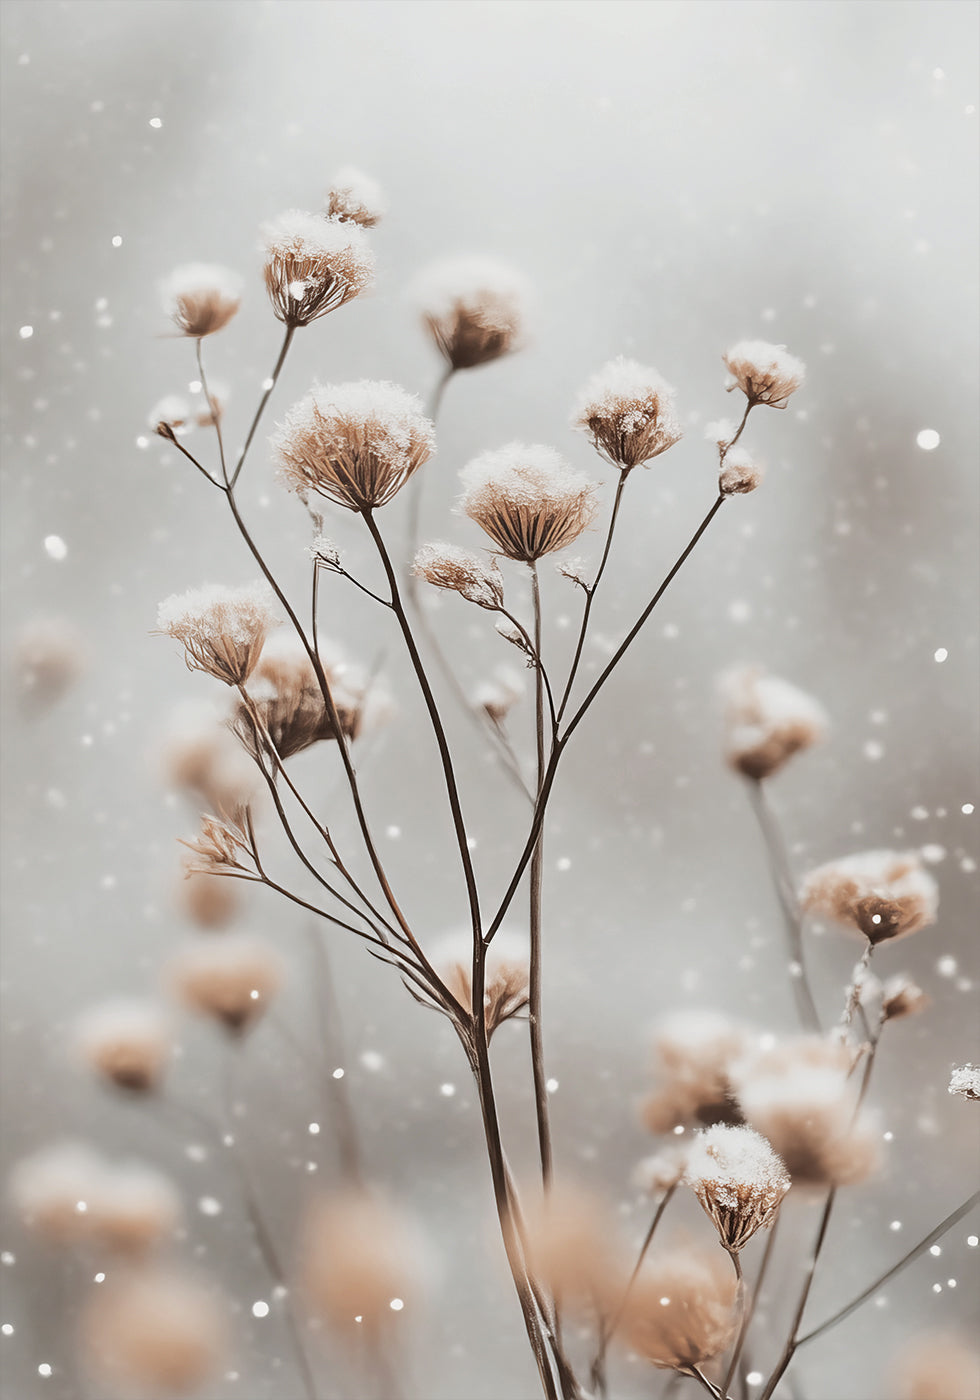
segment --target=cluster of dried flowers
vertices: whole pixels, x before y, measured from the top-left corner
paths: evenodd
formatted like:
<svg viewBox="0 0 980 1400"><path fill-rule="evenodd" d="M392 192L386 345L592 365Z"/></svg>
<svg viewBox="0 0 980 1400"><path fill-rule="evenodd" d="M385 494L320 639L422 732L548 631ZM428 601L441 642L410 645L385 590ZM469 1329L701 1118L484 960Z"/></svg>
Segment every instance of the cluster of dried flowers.
<svg viewBox="0 0 980 1400"><path fill-rule="evenodd" d="M609 1206L556 1171L543 1069L541 843L555 772L570 740L674 577L727 499L757 489L763 474L741 440L752 410L785 407L804 381L804 365L781 346L742 340L722 357L745 404L740 421L708 426L717 451L717 494L685 549L584 697L578 683L593 601L611 555L621 501L636 467L648 467L682 439L675 392L655 369L623 356L597 369L580 392L570 419L615 476L615 498L597 568L564 557L557 571L585 594L576 647L559 686L543 644L539 562L572 546L599 517L601 486L547 445L512 442L485 450L461 470L460 513L484 532L484 551L444 542L417 544L419 473L435 452L437 404L451 377L517 351L525 338L527 286L506 266L467 258L429 269L414 287L424 323L445 365L430 406L384 379L316 386L283 415L270 446L279 479L311 516L312 628L271 573L234 497L238 479L295 333L360 296L375 274L369 233L385 210L376 182L349 168L334 179L320 213L289 210L264 227L261 243L266 291L285 340L238 457L227 456L223 432L227 395L206 381L200 342L228 325L241 305L242 281L225 269L194 264L172 274L164 298L180 335L196 340L204 409L170 396L155 407L150 422L224 497L264 580L241 588L210 584L163 601L157 628L181 645L188 667L222 683L225 703L177 720L162 757L168 782L204 809L187 868L182 907L202 934L174 955L161 980L179 1003L209 1019L231 1047L258 1024L279 993L287 963L274 943L233 927L241 914L234 881L263 885L366 944L420 1003L448 1017L477 1084L501 1234L545 1400L605 1400L615 1348L698 1382L719 1400L747 1391L746 1347L773 1350L751 1331L781 1208L802 1195L822 1201L822 1222L782 1354L771 1356L762 1400L774 1395L799 1348L837 1320L802 1335L804 1311L836 1193L874 1176L882 1134L864 1100L885 1024L924 1011L929 998L903 973L879 983L868 967L875 949L935 923L939 893L915 851L854 853L793 879L765 792L770 779L825 736L828 718L810 695L756 667L724 676L727 761L746 782L771 857L787 932L790 973L802 1020L801 1034L780 1039L711 1010L671 1016L655 1036L657 1085L642 1109L646 1127L668 1140L634 1175L658 1201L640 1250L621 1237ZM112 1393L188 1393L210 1376L228 1348L227 1309L212 1287L158 1259L182 1218L170 1181L144 1166L109 1167L87 1149L68 1143L20 1162L9 1188L27 1225L60 1245L92 1245L127 1257L84 1312L82 1332L89 1368ZM339 1180L296 1215L297 1263L291 1272L272 1239L231 1134L219 1138L242 1176L244 1206L271 1279L283 1290L299 1382L308 1400L318 1395L317 1362L308 1353L311 1316L326 1324L350 1370L350 1393L400 1394L402 1311L424 1291L426 1246L402 1212L371 1186L349 1101L337 1087L332 1122L340 1147ZM470 920L466 932L442 943L408 923L374 840L351 750L391 710L383 688L317 634L321 577L346 580L395 616L429 717L449 804ZM452 752L418 633L441 660L416 583L450 592L498 617L497 631L522 652L532 683L502 666L468 700L469 710L529 799L527 834L507 891L491 918L477 883ZM81 1018L76 1039L80 1059L107 1084L149 1101L162 1095L174 1049L175 1024L159 998L99 1005ZM540 1174L532 1190L514 1177L495 1103L491 1037L512 1020L528 1022ZM809 915L836 921L865 941L836 1026L828 1028L807 981ZM325 743L343 773L372 883L359 877L310 800L295 758ZM380 592L353 577L320 530L331 505L360 516L379 556ZM701 1205L715 1232L663 1244L655 1234L672 1197L687 1190ZM69 644L38 636L24 663L36 688L57 690L73 666ZM409 557L393 560L375 515L401 495L409 497ZM269 823L281 829L313 888L270 874ZM529 772L510 734L509 716L533 688L534 769ZM178 440L193 424L214 428L220 464L212 470ZM530 872L526 933L500 927L513 919L525 872ZM980 1098L974 1067L954 1070L949 1092ZM750 1286L741 1257L761 1231L768 1240ZM585 1323L577 1339L561 1328L565 1313ZM532 609L510 599L528 579Z"/></svg>

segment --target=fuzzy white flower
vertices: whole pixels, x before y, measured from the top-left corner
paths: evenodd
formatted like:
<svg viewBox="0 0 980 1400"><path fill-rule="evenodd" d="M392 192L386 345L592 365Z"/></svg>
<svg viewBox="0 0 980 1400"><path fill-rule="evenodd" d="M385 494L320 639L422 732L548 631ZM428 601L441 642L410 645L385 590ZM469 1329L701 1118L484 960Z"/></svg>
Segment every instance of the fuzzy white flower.
<svg viewBox="0 0 980 1400"><path fill-rule="evenodd" d="M573 542L592 521L596 510L595 484L583 475L572 470L560 454L550 447L515 442L497 450L484 452L459 473L465 488L460 508L489 535L509 559L530 563Z"/></svg>
<svg viewBox="0 0 980 1400"><path fill-rule="evenodd" d="M351 300L372 284L374 271L374 257L362 229L356 223L336 220L297 210L288 210L263 228L261 245L265 256L264 271L267 288L276 317L292 328L304 326Z"/></svg>
<svg viewBox="0 0 980 1400"><path fill-rule="evenodd" d="M761 404L784 409L790 397L804 381L805 365L781 346L761 341L741 341L731 347L723 357L725 364L734 378L728 389L740 388L745 394L750 404Z"/></svg>
<svg viewBox="0 0 980 1400"><path fill-rule="evenodd" d="M821 706L806 693L784 680L767 674L759 667L743 666L722 674L718 685L725 703L727 758L732 767L747 777L760 781L778 772L793 755L814 745L823 737L827 726L827 717Z"/></svg>
<svg viewBox="0 0 980 1400"><path fill-rule="evenodd" d="M717 1228L722 1245L730 1252L739 1251L759 1228L770 1226L790 1185L790 1179L782 1160L760 1134L747 1127L733 1127L717 1124L696 1136L689 1147L684 1178Z"/></svg>
<svg viewBox="0 0 980 1400"><path fill-rule="evenodd" d="M241 300L241 279L233 272L223 267L197 263L178 267L166 281L163 288L164 307L184 336L200 338L222 329L236 314Z"/></svg>
<svg viewBox="0 0 980 1400"><path fill-rule="evenodd" d="M937 920L939 892L936 881L923 867L917 854L879 850L857 854L830 862L810 872L803 881L800 897L803 908L856 929L873 944L911 935Z"/></svg>
<svg viewBox="0 0 980 1400"><path fill-rule="evenodd" d="M412 294L437 345L452 370L476 367L518 349L523 336L528 286L524 278L506 265L481 257L462 257L434 264L418 277L412 288Z"/></svg>
<svg viewBox="0 0 980 1400"><path fill-rule="evenodd" d="M274 612L272 595L267 585L256 583L233 589L224 585L209 585L178 595L171 595L159 605L157 629L184 644L188 668L201 670L231 686L243 685L256 664L267 634L279 621Z"/></svg>
<svg viewBox="0 0 980 1400"><path fill-rule="evenodd" d="M621 356L607 364L591 378L580 394L572 419L573 425L590 435L597 452L611 464L627 472L638 465L647 463L674 445L683 435L674 410L674 391L656 371Z"/></svg>
<svg viewBox="0 0 980 1400"><path fill-rule="evenodd" d="M158 1085L172 1053L172 1037L167 1017L159 1006L148 1000L118 998L93 1007L81 1017L77 1026L76 1041L79 1054L91 1068L122 1088L141 1093L151 1091Z"/></svg>

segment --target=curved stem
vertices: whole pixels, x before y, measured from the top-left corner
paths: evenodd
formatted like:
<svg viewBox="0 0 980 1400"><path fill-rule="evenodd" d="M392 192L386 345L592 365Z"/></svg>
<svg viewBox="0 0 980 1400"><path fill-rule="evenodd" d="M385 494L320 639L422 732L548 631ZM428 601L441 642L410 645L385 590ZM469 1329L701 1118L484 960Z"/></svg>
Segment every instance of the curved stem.
<svg viewBox="0 0 980 1400"><path fill-rule="evenodd" d="M202 341L199 336L196 340L196 356L201 385L208 405L216 435L218 446L222 478L227 485L228 477L221 424L221 415L209 390L203 363L202 346Z"/></svg>
<svg viewBox="0 0 980 1400"><path fill-rule="evenodd" d="M230 480L226 477L226 482L231 489L235 486L268 401L275 387L296 329L296 325L288 324L286 329L281 348L270 379L260 401L248 432L245 443L240 453Z"/></svg>
<svg viewBox="0 0 980 1400"><path fill-rule="evenodd" d="M625 484L629 473L625 470L621 470L616 490L610 521L600 562L595 578L588 589L578 639L557 715L559 722L563 716L569 700L585 643L593 602L609 556Z"/></svg>

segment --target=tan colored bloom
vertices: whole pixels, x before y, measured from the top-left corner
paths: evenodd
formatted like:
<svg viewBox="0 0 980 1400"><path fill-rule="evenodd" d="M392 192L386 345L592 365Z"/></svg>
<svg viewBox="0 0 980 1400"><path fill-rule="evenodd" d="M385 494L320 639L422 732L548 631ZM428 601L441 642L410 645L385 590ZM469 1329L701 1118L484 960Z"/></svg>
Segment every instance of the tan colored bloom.
<svg viewBox="0 0 980 1400"><path fill-rule="evenodd" d="M374 179L353 167L345 166L336 173L327 194L326 207L327 216L340 222L350 221L366 229L375 226L387 210L380 185Z"/></svg>
<svg viewBox="0 0 980 1400"><path fill-rule="evenodd" d="M89 1203L97 1196L104 1168L102 1161L93 1150L83 1144L67 1141L47 1146L18 1161L12 1169L7 1184L7 1194L12 1205L28 1227L53 1244L63 1246L76 1244L91 1233Z"/></svg>
<svg viewBox="0 0 980 1400"><path fill-rule="evenodd" d="M864 1110L856 1111L858 1080L853 1074L854 1053L847 1047L816 1035L787 1040L770 1050L751 1055L732 1067L732 1080L737 1099L746 1121L767 1139L787 1167L793 1188L841 1186L861 1182L873 1173L880 1161L880 1134L876 1121Z"/></svg>
<svg viewBox="0 0 980 1400"><path fill-rule="evenodd" d="M519 349L523 339L527 285L524 279L508 267L488 259L465 257L435 264L420 275L412 289L425 323L436 344L452 370L476 367Z"/></svg>
<svg viewBox="0 0 980 1400"><path fill-rule="evenodd" d="M244 935L228 934L214 939L188 944L171 960L170 973L177 992L189 1007L217 1020L233 1033L241 1033L261 1017L279 989L283 974L282 960L274 948L262 940Z"/></svg>
<svg viewBox="0 0 980 1400"><path fill-rule="evenodd" d="M157 1088L172 1055L172 1036L168 1018L155 1002L135 999L116 999L92 1008L79 1019L76 1034L77 1048L83 1060L96 1072L120 1087L138 1093L145 1093Z"/></svg>
<svg viewBox="0 0 980 1400"><path fill-rule="evenodd" d="M200 338L221 330L237 314L241 299L241 279L234 273L223 267L201 264L191 264L177 268L164 285L164 307L184 336Z"/></svg>
<svg viewBox="0 0 980 1400"><path fill-rule="evenodd" d="M282 760L308 748L318 741L334 739L336 735L315 670L305 649L294 633L284 633L270 639L264 648L249 689L251 707L243 702L235 710L234 727L245 747L253 755L268 748L262 729L267 733ZM343 734L353 740L360 734L367 694L367 681L361 674L342 660L339 653L331 660L326 647L321 647L321 661ZM260 727L257 733L253 710L258 716Z"/></svg>
<svg viewBox="0 0 980 1400"><path fill-rule="evenodd" d="M240 897L236 881L198 871L188 871L186 877L177 882L177 899L187 917L202 928L212 930L224 927L236 916L240 908Z"/></svg>
<svg viewBox="0 0 980 1400"><path fill-rule="evenodd" d="M881 1012L883 1020L890 1020L920 1013L931 1004L931 999L907 974L897 974L886 981L882 988Z"/></svg>
<svg viewBox="0 0 980 1400"><path fill-rule="evenodd" d="M499 610L503 604L503 577L494 559L486 559L470 551L448 544L430 542L417 551L413 566L413 573L436 587L457 592L467 600L489 610Z"/></svg>
<svg viewBox="0 0 980 1400"><path fill-rule="evenodd" d="M674 392L655 370L647 368L634 361L620 357L606 365L592 377L580 394L572 419L573 426L589 434L597 452L611 464L625 472L652 460L680 440L682 432L674 411Z"/></svg>
<svg viewBox="0 0 980 1400"><path fill-rule="evenodd" d="M666 1018L658 1028L653 1042L659 1088L644 1103L643 1114L645 1125L654 1133L667 1133L677 1126L692 1123L741 1122L741 1115L732 1097L729 1073L731 1064L745 1053L749 1042L747 1031L720 1013L704 1010L686 1010Z"/></svg>
<svg viewBox="0 0 980 1400"><path fill-rule="evenodd" d="M384 506L436 449L433 424L425 417L420 399L394 384L364 380L340 385L314 386L312 393L293 407L272 442L284 484L302 496L312 490L357 513Z"/></svg>
<svg viewBox="0 0 980 1400"><path fill-rule="evenodd" d="M500 449L483 453L460 473L465 489L460 505L464 513L477 523L511 560L530 563L575 541L591 522L596 511L595 484L573 470L553 448L512 443Z"/></svg>
<svg viewBox="0 0 980 1400"><path fill-rule="evenodd" d="M511 709L525 697L527 688L521 675L511 668L500 666L495 669L493 677L480 683L474 690L472 696L472 703L483 711L498 727L504 723Z"/></svg>
<svg viewBox="0 0 980 1400"><path fill-rule="evenodd" d="M391 1204L362 1189L350 1188L319 1197L306 1216L301 1234L302 1248L301 1275L309 1303L335 1333L353 1344L366 1340L376 1346L404 1314L413 1316L423 1291L426 1271L423 1242L414 1226Z"/></svg>
<svg viewBox="0 0 980 1400"><path fill-rule="evenodd" d="M621 1336L631 1349L656 1367L679 1370L699 1366L722 1353L733 1339L737 1323L736 1284L731 1265L720 1251L676 1246L645 1263L628 1295L620 1327Z"/></svg>
<svg viewBox="0 0 980 1400"><path fill-rule="evenodd" d="M594 1194L568 1182L558 1182L548 1190L542 1201L527 1210L526 1229L527 1257L532 1274L564 1305L606 1316L617 1307L623 1295L629 1272L617 1244L615 1228L604 1203Z"/></svg>
<svg viewBox="0 0 980 1400"><path fill-rule="evenodd" d="M117 1165L107 1165L103 1170L89 1205L91 1225L98 1240L111 1250L132 1256L140 1256L173 1234L181 1219L180 1198L172 1182L160 1172L141 1163L124 1163Z"/></svg>
<svg viewBox="0 0 980 1400"><path fill-rule="evenodd" d="M725 705L727 759L731 766L748 778L761 781L774 775L797 753L805 750L822 740L828 720L820 705L803 691L757 667L746 666L730 670L721 677L720 688Z"/></svg>
<svg viewBox="0 0 980 1400"><path fill-rule="evenodd" d="M248 869L239 858L241 854L249 854L249 847L244 831L233 823L227 823L208 815L202 815L200 835L194 840L181 840L181 844L187 847L196 858L187 864L188 875L200 872L211 874L226 874L233 871L244 871Z"/></svg>
<svg viewBox="0 0 980 1400"><path fill-rule="evenodd" d="M525 940L504 931L497 934L487 950L485 963L484 1002L488 1037L498 1026L527 1007L529 992L529 953ZM458 1002L468 1010L472 1004L472 943L464 936L449 939L432 951L430 961Z"/></svg>
<svg viewBox="0 0 980 1400"><path fill-rule="evenodd" d="M980 1355L975 1348L966 1345L962 1338L950 1333L931 1332L920 1336L903 1346L890 1369L887 1393L896 1396L898 1400L976 1400L980 1393Z"/></svg>
<svg viewBox="0 0 980 1400"><path fill-rule="evenodd" d="M687 1162L687 1145L675 1144L640 1161L632 1174L632 1181L635 1186L653 1196L660 1196L678 1185L685 1174Z"/></svg>
<svg viewBox="0 0 980 1400"><path fill-rule="evenodd" d="M811 871L802 883L800 898L804 909L855 929L873 944L908 936L936 922L938 914L938 887L932 876L927 872L915 852L870 851L839 859Z"/></svg>
<svg viewBox="0 0 980 1400"><path fill-rule="evenodd" d="M133 1393L179 1395L196 1390L218 1369L227 1352L228 1332L226 1309L213 1290L194 1275L155 1266L116 1269L92 1291L80 1317L80 1332L84 1358L96 1381L115 1396L130 1397Z"/></svg>
<svg viewBox="0 0 980 1400"><path fill-rule="evenodd" d="M688 1147L685 1180L718 1230L721 1244L730 1253L739 1251L759 1228L770 1228L791 1182L783 1163L765 1139L748 1127L717 1124L697 1135Z"/></svg>
<svg viewBox="0 0 980 1400"><path fill-rule="evenodd" d="M175 711L160 753L162 775L167 783L181 790L224 820L235 821L255 798L261 781L255 767L229 729L225 711L206 702L180 705Z"/></svg>
<svg viewBox="0 0 980 1400"><path fill-rule="evenodd" d="M805 365L781 346L759 341L742 341L733 346L723 357L726 366L734 378L728 389L740 388L745 394L750 404L762 404L778 408L785 408L790 397L804 381Z"/></svg>
<svg viewBox="0 0 980 1400"><path fill-rule="evenodd" d="M288 326L301 327L345 304L368 288L373 283L374 257L362 229L355 222L338 220L290 209L262 229L265 281L275 315Z"/></svg>
<svg viewBox="0 0 980 1400"><path fill-rule="evenodd" d="M86 668L86 649L80 633L65 618L37 618L25 624L17 636L14 649L14 664L19 688L24 702L28 702L31 710L46 708L59 700L76 682Z"/></svg>
<svg viewBox="0 0 980 1400"><path fill-rule="evenodd" d="M761 483L763 475L762 468L753 461L745 449L737 446L726 452L719 476L719 490L723 495L746 494L755 490Z"/></svg>
<svg viewBox="0 0 980 1400"><path fill-rule="evenodd" d="M210 585L179 595L171 595L159 605L157 629L184 644L187 668L203 671L230 686L239 686L247 680L257 661L267 634L280 621L273 611L272 594L266 585L257 583L242 588L230 588L223 585Z"/></svg>

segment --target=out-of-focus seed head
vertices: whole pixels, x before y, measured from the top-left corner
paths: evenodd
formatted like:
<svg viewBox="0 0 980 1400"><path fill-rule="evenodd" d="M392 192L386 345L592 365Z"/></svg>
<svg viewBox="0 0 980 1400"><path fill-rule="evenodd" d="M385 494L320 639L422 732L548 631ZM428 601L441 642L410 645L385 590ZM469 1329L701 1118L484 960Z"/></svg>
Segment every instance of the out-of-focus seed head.
<svg viewBox="0 0 980 1400"><path fill-rule="evenodd" d="M573 425L589 435L597 452L609 463L625 472L651 461L680 440L682 432L674 410L674 392L656 371L620 356L607 364L593 376L581 392L572 419Z"/></svg>
<svg viewBox="0 0 980 1400"><path fill-rule="evenodd" d="M301 327L345 304L370 287L374 274L374 257L363 231L354 221L340 220L290 209L263 228L261 245L264 256L264 270L266 285L275 315L289 327Z"/></svg>
<svg viewBox="0 0 980 1400"><path fill-rule="evenodd" d="M15 1163L7 1180L7 1195L11 1204L28 1227L52 1244L60 1246L74 1245L91 1234L89 1203L97 1197L104 1170L102 1159L87 1145L66 1141L44 1147Z"/></svg>
<svg viewBox="0 0 980 1400"><path fill-rule="evenodd" d="M906 974L897 974L886 981L882 988L881 1012L884 1021L918 1014L928 1008L931 1003L930 997Z"/></svg>
<svg viewBox="0 0 980 1400"><path fill-rule="evenodd" d="M81 634L66 618L35 618L23 626L16 638L13 650L13 664L21 701L30 714L43 711L61 699L74 685L87 668L87 650Z"/></svg>
<svg viewBox="0 0 980 1400"><path fill-rule="evenodd" d="M479 366L519 349L523 343L528 289L525 279L504 264L477 257L463 257L434 264L419 276L412 289L413 297L420 309L426 326L450 368L455 371Z"/></svg>
<svg viewBox="0 0 980 1400"><path fill-rule="evenodd" d="M223 928L233 920L240 911L241 901L236 881L198 871L189 873L177 881L175 893L179 905L187 917L202 929L213 930Z"/></svg>
<svg viewBox="0 0 980 1400"><path fill-rule="evenodd" d="M781 346L759 341L741 341L731 347L722 358L733 378L728 389L740 388L751 405L762 404L778 408L785 408L790 397L803 383L805 376L805 365Z"/></svg>
<svg viewBox="0 0 980 1400"><path fill-rule="evenodd" d="M752 492L761 484L763 473L761 466L753 460L745 449L737 446L726 452L719 476L719 490L723 495L746 494Z"/></svg>
<svg viewBox="0 0 980 1400"><path fill-rule="evenodd" d="M969 1063L961 1067L955 1068L952 1072L948 1088L950 1094L957 1095L973 1101L980 1101L980 1068Z"/></svg>
<svg viewBox="0 0 980 1400"><path fill-rule="evenodd" d="M188 944L173 958L170 967L170 977L179 996L192 1009L217 1020L231 1033L240 1034L256 1022L266 1011L270 1002L279 990L283 976L283 963L276 950L264 941L250 936L229 934L214 939Z"/></svg>
<svg viewBox="0 0 980 1400"><path fill-rule="evenodd" d="M802 908L855 930L873 944L908 936L937 922L939 893L936 881L923 867L917 852L902 853L880 850L860 853L830 862L810 872L803 881L800 896Z"/></svg>
<svg viewBox="0 0 980 1400"><path fill-rule="evenodd" d="M791 1182L784 1164L765 1139L749 1127L718 1124L696 1135L688 1148L685 1181L696 1194L703 1208L718 1230L721 1243L730 1253L739 1251L758 1229L771 1226Z"/></svg>
<svg viewBox="0 0 980 1400"><path fill-rule="evenodd" d="M157 1088L169 1063L173 1048L172 1034L169 1021L163 1009L153 1001L118 998L91 1008L78 1020L75 1039L78 1052L85 1063L98 1074L121 1088L136 1093L147 1093Z"/></svg>
<svg viewBox="0 0 980 1400"><path fill-rule="evenodd" d="M646 1125L653 1133L667 1133L676 1127L696 1122L704 1124L741 1122L741 1114L732 1096L729 1073L731 1064L745 1053L751 1040L748 1031L720 1013L695 1009L676 1013L660 1022L655 1035L654 1050L658 1088L644 1103L643 1116Z"/></svg>
<svg viewBox="0 0 980 1400"><path fill-rule="evenodd" d="M371 177L351 166L344 166L334 176L326 198L326 213L329 218L342 222L351 222L365 228L374 227L386 213L387 207L380 185Z"/></svg>
<svg viewBox="0 0 980 1400"><path fill-rule="evenodd" d="M500 449L484 453L472 461L460 474L464 487L461 509L487 533L507 558L529 564L572 543L589 526L596 512L595 484L573 470L553 448L512 443Z"/></svg>
<svg viewBox="0 0 980 1400"><path fill-rule="evenodd" d="M572 1183L558 1181L546 1192L542 1200L528 1204L526 1226L527 1256L533 1277L566 1306L581 1314L589 1312L607 1316L619 1304L624 1292L629 1269L618 1243L614 1224L605 1203L593 1193Z"/></svg>
<svg viewBox="0 0 980 1400"><path fill-rule="evenodd" d="M975 1400L980 1394L980 1353L955 1334L937 1331L918 1336L902 1347L889 1369L889 1377L881 1393L896 1396L898 1400Z"/></svg>
<svg viewBox="0 0 980 1400"><path fill-rule="evenodd" d="M204 264L189 264L177 268L166 281L163 290L164 307L183 336L201 338L221 330L236 314L240 306L242 282L237 274L223 267Z"/></svg>
<svg viewBox="0 0 980 1400"><path fill-rule="evenodd" d="M526 1008L529 994L529 950L523 937L504 930L496 934L487 952L485 964L484 1003L488 1036L492 1034L498 1026ZM449 938L432 950L430 962L458 1002L468 1010L472 1004L472 944L465 935Z"/></svg>
<svg viewBox="0 0 980 1400"><path fill-rule="evenodd" d="M737 1323L736 1283L730 1263L718 1249L706 1250L688 1245L671 1247L645 1263L628 1294L622 1314L621 1335L631 1350L657 1367L685 1371L719 1355L733 1339Z"/></svg>
<svg viewBox="0 0 980 1400"><path fill-rule="evenodd" d="M261 779L254 765L229 729L225 707L205 702L189 702L179 706L174 712L159 752L161 775L164 781L224 820L234 820L256 799Z"/></svg>
<svg viewBox="0 0 980 1400"><path fill-rule="evenodd" d="M796 754L818 743L827 731L827 717L821 706L802 690L758 667L745 666L731 669L720 678L719 687L725 707L726 755L730 765L749 779L761 781L774 775Z"/></svg>
<svg viewBox="0 0 980 1400"><path fill-rule="evenodd" d="M486 714L497 725L503 725L511 709L525 697L527 690L526 684L520 673L510 668L502 666L496 668L492 677L480 683L474 690L472 696L472 703Z"/></svg>
<svg viewBox="0 0 980 1400"><path fill-rule="evenodd" d="M170 441L185 434L193 425L194 417L188 400L178 395L166 395L158 401L151 410L147 418L147 424L156 434Z"/></svg>
<svg viewBox="0 0 980 1400"><path fill-rule="evenodd" d="M182 1213L179 1195L170 1179L155 1169L142 1163L131 1162L105 1166L90 1205L91 1225L98 1242L115 1252L139 1257L172 1235L180 1222Z"/></svg>

